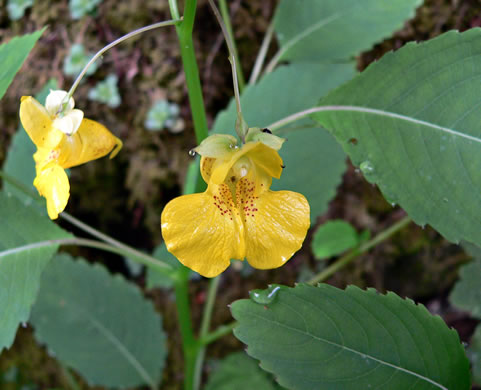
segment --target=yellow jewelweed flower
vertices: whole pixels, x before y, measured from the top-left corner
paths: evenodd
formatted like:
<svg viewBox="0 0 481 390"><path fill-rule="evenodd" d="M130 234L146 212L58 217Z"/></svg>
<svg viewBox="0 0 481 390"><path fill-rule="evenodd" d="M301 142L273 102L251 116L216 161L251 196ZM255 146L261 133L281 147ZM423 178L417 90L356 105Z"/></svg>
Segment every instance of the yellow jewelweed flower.
<svg viewBox="0 0 481 390"><path fill-rule="evenodd" d="M36 165L36 177L33 183L40 195L46 197L48 214L51 219L56 219L65 208L69 197L70 184L65 169L102 157L112 151L110 158L115 157L123 143L101 124L83 117L83 111L74 108L74 99L70 98L65 109L62 110L62 103L68 92L63 91L51 91L46 100L45 107L30 95L21 97L20 114L21 122L27 133L37 148L37 152L33 155Z"/></svg>
<svg viewBox="0 0 481 390"><path fill-rule="evenodd" d="M248 142L238 148L236 138L226 135L214 135L203 141L195 151L201 155L201 175L208 185L207 191L201 193L181 196L170 201L165 207L161 216L162 234L168 250L179 259L181 263L206 277L215 277L229 266L231 259L247 260L254 268L267 269L281 267L301 247L310 225L309 204L303 195L290 191L270 191L272 178L280 179L283 167L283 163L277 151L281 147L283 140L273 135L264 133L259 129L252 128L246 138Z"/></svg>

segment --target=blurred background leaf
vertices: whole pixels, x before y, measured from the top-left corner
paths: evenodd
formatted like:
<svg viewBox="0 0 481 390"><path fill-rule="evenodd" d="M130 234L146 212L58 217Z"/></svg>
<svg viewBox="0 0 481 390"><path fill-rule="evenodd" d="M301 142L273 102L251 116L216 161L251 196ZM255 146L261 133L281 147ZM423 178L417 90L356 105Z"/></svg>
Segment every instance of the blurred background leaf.
<svg viewBox="0 0 481 390"><path fill-rule="evenodd" d="M325 0L321 1L291 0L282 0L276 10L274 18L274 25L280 47L278 54L279 60L300 61L337 62L350 59L362 51L368 49L402 27L404 22L414 16L416 8L422 4L422 0L392 0L388 2L381 0L365 0L361 2L354 0Z"/></svg>
<svg viewBox="0 0 481 390"><path fill-rule="evenodd" d="M311 246L314 256L319 260L323 260L333 256L339 255L349 249L352 249L360 243L360 239L355 229L348 223L342 220L332 220L320 225L314 234Z"/></svg>

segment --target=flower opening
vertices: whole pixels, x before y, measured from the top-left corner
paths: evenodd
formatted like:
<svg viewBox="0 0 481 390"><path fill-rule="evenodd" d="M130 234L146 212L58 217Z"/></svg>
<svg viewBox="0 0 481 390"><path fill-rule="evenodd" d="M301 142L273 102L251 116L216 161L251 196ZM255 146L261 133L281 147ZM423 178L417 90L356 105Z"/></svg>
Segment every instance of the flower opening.
<svg viewBox="0 0 481 390"><path fill-rule="evenodd" d="M246 143L242 147L238 147L231 142L233 137L220 140L217 135L214 141L217 146L212 151L212 145L206 145L210 137L195 149L201 156L201 174L209 186L204 193L185 195L174 199L165 206L161 216L162 234L168 250L173 254L186 266L206 277L213 277L224 271L229 265L231 259L247 260L253 267L260 269L268 269L280 267L301 247L310 224L309 204L303 195L290 191L270 191L272 178L280 178L284 164L276 150L259 141Z"/></svg>

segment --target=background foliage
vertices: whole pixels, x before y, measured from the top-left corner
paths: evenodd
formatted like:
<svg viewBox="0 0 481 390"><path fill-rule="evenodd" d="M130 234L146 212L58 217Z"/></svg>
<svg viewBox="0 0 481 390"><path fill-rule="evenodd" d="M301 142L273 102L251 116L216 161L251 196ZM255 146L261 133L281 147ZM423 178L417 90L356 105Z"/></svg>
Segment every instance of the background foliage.
<svg viewBox="0 0 481 390"><path fill-rule="evenodd" d="M125 149L118 161L93 163L74 171L71 180L78 190L69 205L70 211L103 229L115 232L116 237L149 250L160 242L158 218L164 203L179 192L190 159L185 152L193 146L192 128L178 56L177 42L173 33L166 30L118 48L106 59L101 69L81 86L76 97L90 117L100 120L125 140ZM36 2L23 19L2 32L7 36L21 34L33 25L38 28L49 23L48 35L33 52L32 57L1 103L1 122L6 131L0 135L0 161L5 159L7 146L11 143L15 149L23 142L10 138L18 126L17 112L19 96L39 91L50 77L55 77L64 89L72 81L63 74L62 65L74 42L82 42L88 52L94 51L107 41L141 25L168 18L167 2L147 1L144 9L133 7L129 2L98 1L77 21L69 20L68 29L58 15L65 15L72 5L64 1L46 6L46 2ZM314 206L313 221L340 218L347 220L359 231L366 229L375 232L392 223L402 212L383 200L376 188L364 182L361 174L345 163L345 155L329 134L319 129L311 129L312 122L304 121L305 130L296 132L284 128L281 133L290 139L283 155L287 168L278 188L300 183ZM450 326L456 326L463 340L468 340L476 323L468 315L453 309L444 298L455 280L457 267L468 259L461 250L445 241L431 229L411 229L362 259L353 267L334 277L330 282L340 286L350 283L375 286L381 291L389 289L422 301L433 311L440 313ZM267 125L287 113L316 104L320 96L312 92L316 87L326 93L354 76L354 64L324 64L322 68L312 64L296 63L297 52L291 51L293 63L281 66L244 92L252 104L245 102L247 122L256 125ZM430 0L417 11L416 18L394 37L357 58L357 68L361 69L389 49L397 48L409 40L423 40L451 28L466 29L479 23L469 1L458 3ZM224 48L210 44L218 37L218 29L196 29L196 42L208 111L212 122L214 114L225 107L231 94L230 76ZM232 3L233 21L244 71L251 68L267 22L273 16L276 21L276 31L281 48L283 44L278 22L291 3L283 1L274 15L274 2L267 1L260 4ZM230 271L225 277L214 320L214 325L229 321L226 304L245 296L248 289L261 288L273 280L291 284L298 278L303 266L315 270L318 266L307 246L286 268L243 278L249 271ZM1 356L0 369L20 367L20 375L10 375L20 383L24 374L43 387L65 382L65 371L32 342L31 328L21 328L14 348ZM182 369L173 303L169 293L156 289L148 291L158 310L163 312L171 346L163 382L179 386L178 372ZM187 120L184 135L145 132L143 125L152 101L165 98L180 105L180 115ZM418 2L400 2L404 10L358 47L346 49L341 58L345 62L388 36L407 19ZM113 73L117 75L120 96L127 97L115 108L87 100L90 89ZM163 283L142 274L135 276L117 257L81 250L80 254L91 260L103 262L112 273L124 273L141 286L152 287ZM241 343L228 338L210 348L209 355L223 358L228 351L238 349ZM292 150L309 147L310 163L320 168L314 178ZM275 89L287 74L297 81L290 87L297 98L290 101ZM192 287L195 321L204 299L205 282L199 282ZM213 26L210 10L200 3L198 25ZM264 108L262 115L257 109L266 93L278 99L272 110ZM233 128L228 109L216 119L215 128ZM252 360L244 359L235 362L253 370ZM471 352L472 362L476 361L477 345L475 336ZM272 385L268 376L258 370L267 388ZM28 172L19 172L19 177L29 184ZM12 213L14 224L23 219ZM227 359L223 371L227 371L232 359ZM361 11L342 18L362 16ZM314 147L312 140L320 141L322 146ZM11 170L25 166L13 163ZM318 86L309 84L312 79L318 80ZM222 376L211 375L213 382ZM51 369L39 371L38 366ZM27 309L22 309L23 319Z"/></svg>

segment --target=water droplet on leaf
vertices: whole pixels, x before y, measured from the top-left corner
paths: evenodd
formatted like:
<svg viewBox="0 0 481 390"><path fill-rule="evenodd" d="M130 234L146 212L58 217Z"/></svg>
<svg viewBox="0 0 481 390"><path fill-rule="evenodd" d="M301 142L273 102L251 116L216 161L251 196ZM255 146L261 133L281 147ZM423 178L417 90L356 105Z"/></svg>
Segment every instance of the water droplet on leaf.
<svg viewBox="0 0 481 390"><path fill-rule="evenodd" d="M365 161L361 163L360 166L361 171L366 174L366 173L370 173L374 172L374 167L370 161Z"/></svg>
<svg viewBox="0 0 481 390"><path fill-rule="evenodd" d="M268 289L263 290L261 289L253 290L249 292L250 299L259 304L265 305L273 302L276 297L278 292L281 288L280 286L276 285L272 285L267 288Z"/></svg>

